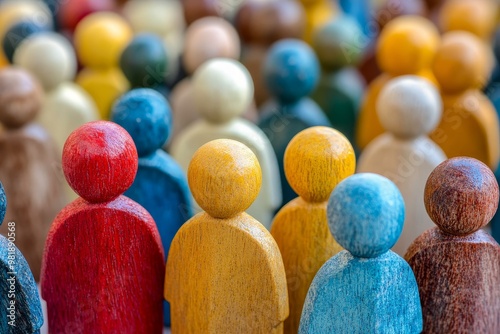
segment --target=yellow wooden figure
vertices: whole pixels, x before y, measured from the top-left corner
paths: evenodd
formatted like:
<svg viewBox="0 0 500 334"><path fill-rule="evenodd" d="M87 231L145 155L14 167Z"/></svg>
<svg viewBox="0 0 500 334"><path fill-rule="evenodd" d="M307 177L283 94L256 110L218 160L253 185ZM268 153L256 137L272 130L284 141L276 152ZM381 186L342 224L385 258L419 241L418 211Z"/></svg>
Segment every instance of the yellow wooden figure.
<svg viewBox="0 0 500 334"><path fill-rule="evenodd" d="M431 70L431 64L439 44L439 33L431 21L419 16L401 16L393 20L386 25L379 38L376 53L377 61L383 73L370 84L366 92L359 116L357 126L356 139L358 147L362 149L378 136L385 132L378 118L375 107L379 93L388 81L397 76L411 74L421 76L428 79L432 82L436 82Z"/></svg>
<svg viewBox="0 0 500 334"><path fill-rule="evenodd" d="M443 116L440 123L434 132L430 136L443 150L448 157L467 156L476 158L495 170L500 156L499 120L493 105L481 90L489 76L490 66L488 62L488 51L482 41L471 33L463 31L456 31L443 34L442 42L437 52L433 65L433 70L441 88L441 95L443 102Z"/></svg>
<svg viewBox="0 0 500 334"><path fill-rule="evenodd" d="M171 245L167 263L165 285L165 297L171 304L172 333L215 333L219 334L246 333L283 333L283 322L289 313L285 270L278 246L269 232L256 220L244 212L256 198L261 186L262 178L258 160L249 148L239 142L227 139L218 139L205 144L195 153L188 170L188 180L193 196L204 211L186 222L177 233Z"/></svg>
<svg viewBox="0 0 500 334"><path fill-rule="evenodd" d="M285 333L297 333L305 299L312 281L317 272L325 262L342 249L332 236L328 227L326 209L328 199L332 191L340 181L354 173L355 169L355 156L353 148L347 138L339 132L331 128L318 126L307 129L296 135L289 144L285 152L284 161L285 174L290 185L299 196L284 206L278 213L273 222L271 233L279 246L283 259L287 276L290 315L285 322Z"/></svg>
<svg viewBox="0 0 500 334"><path fill-rule="evenodd" d="M129 83L121 71L118 66L120 55L123 50L133 37L132 30L126 21L117 14L109 12L98 12L90 15L84 18L76 27L74 41L78 56L81 62L85 67L77 76L76 82L86 90L93 98L103 119L108 119L113 102L121 95L129 89Z"/></svg>
<svg viewBox="0 0 500 334"><path fill-rule="evenodd" d="M313 35L315 30L328 22L336 13L338 9L334 1L327 0L300 0L305 10L306 16L306 25L304 33L304 40L309 43L313 42L312 41Z"/></svg>

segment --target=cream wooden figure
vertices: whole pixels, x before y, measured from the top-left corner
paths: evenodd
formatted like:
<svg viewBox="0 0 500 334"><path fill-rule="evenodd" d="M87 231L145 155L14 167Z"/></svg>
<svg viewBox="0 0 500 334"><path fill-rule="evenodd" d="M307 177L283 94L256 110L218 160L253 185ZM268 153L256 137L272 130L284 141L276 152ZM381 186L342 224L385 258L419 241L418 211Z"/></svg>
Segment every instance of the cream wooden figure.
<svg viewBox="0 0 500 334"><path fill-rule="evenodd" d="M69 41L59 34L48 32L38 34L26 40L19 46L14 55L14 63L26 69L38 78L45 91L45 98L42 110L36 119L49 133L55 141L59 152L58 157L62 157L62 151L64 144L71 133L85 123L99 119L97 107L88 93L72 81L75 76L77 67L75 54ZM68 200L73 200L78 197L65 181Z"/></svg>
<svg viewBox="0 0 500 334"><path fill-rule="evenodd" d="M225 138L240 141L250 148L258 158L262 171L263 182L259 195L247 212L269 229L270 224L275 211L281 203L281 189L277 159L268 138L256 125L239 117L251 103L253 95L253 87L252 80L247 70L239 62L229 59L213 59L201 66L194 75L193 82L193 93L191 97L194 101L196 108L201 114L202 118L185 129L172 143L171 154L180 164L185 171L196 150L204 144L212 140Z"/></svg>
<svg viewBox="0 0 500 334"><path fill-rule="evenodd" d="M434 226L425 209L423 199L424 189L427 178L435 167L447 158L444 153L427 135L439 124L442 113L442 103L437 89L426 79L416 76L402 76L391 80L381 91L376 106L379 119L387 132L379 136L368 145L360 156L358 166L358 172L371 172L380 174L387 177L397 185L403 196L406 206L405 221L403 231L393 250L403 256L411 243L426 230Z"/></svg>

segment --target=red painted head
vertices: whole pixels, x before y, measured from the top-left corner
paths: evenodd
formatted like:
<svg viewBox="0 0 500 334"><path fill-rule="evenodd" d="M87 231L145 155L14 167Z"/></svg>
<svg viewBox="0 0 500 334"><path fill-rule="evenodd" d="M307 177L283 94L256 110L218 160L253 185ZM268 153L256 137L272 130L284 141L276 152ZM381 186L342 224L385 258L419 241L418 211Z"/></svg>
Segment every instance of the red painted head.
<svg viewBox="0 0 500 334"><path fill-rule="evenodd" d="M64 147L62 160L65 177L72 188L85 200L92 203L102 203L112 200L125 192L133 184L138 166L138 156L136 148L132 139L125 129L114 123L105 121L97 121L83 125L72 133L67 140Z"/></svg>

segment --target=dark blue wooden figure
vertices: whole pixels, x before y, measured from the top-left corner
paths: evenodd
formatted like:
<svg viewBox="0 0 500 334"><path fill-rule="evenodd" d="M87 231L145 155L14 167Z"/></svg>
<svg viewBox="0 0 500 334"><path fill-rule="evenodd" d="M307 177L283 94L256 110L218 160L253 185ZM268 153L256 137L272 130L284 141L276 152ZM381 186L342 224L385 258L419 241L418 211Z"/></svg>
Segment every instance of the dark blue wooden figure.
<svg viewBox="0 0 500 334"><path fill-rule="evenodd" d="M9 230L6 238L0 234L0 333L11 334L18 334L39 333L43 323L43 315L39 296L36 284L32 273L25 259L22 254L13 243L15 240L15 223L8 223ZM0 225L5 217L7 203L4 189L0 182Z"/></svg>
<svg viewBox="0 0 500 334"><path fill-rule="evenodd" d="M422 314L417 283L411 268L403 259L390 250L399 237L403 227L405 211L403 199L397 187L386 178L376 174L362 173L350 177L341 182L332 193L328 205L328 221L331 233L340 245L346 249L328 260L318 272L314 279L307 295L301 319L299 334L333 333L420 333L423 327Z"/></svg>
<svg viewBox="0 0 500 334"><path fill-rule="evenodd" d="M18 46L27 38L37 33L42 32L49 30L49 27L39 24L29 20L21 21L13 25L8 29L3 38L2 45L5 54L9 62L12 63L14 54Z"/></svg>
<svg viewBox="0 0 500 334"><path fill-rule="evenodd" d="M264 76L266 84L273 98L264 104L260 112L259 126L267 135L272 145L278 160L283 196L282 206L298 196L292 189L286 179L283 164L284 152L289 142L296 134L305 129L314 126L331 126L330 122L317 104L306 96L311 93L318 83L320 71L318 60L311 48L301 40L286 39L276 42L269 50L264 65Z"/></svg>
<svg viewBox="0 0 500 334"><path fill-rule="evenodd" d="M157 225L167 259L171 242L178 230L192 215L191 197L185 175L181 168L174 159L161 149L163 145L168 139L171 129L171 112L167 101L162 95L151 89L144 88L132 90L119 99L114 106L112 113L112 120L127 130L135 142L139 157L139 165L136 179L125 195L139 203L151 214ZM166 326L170 325L170 305L164 301L164 322Z"/></svg>

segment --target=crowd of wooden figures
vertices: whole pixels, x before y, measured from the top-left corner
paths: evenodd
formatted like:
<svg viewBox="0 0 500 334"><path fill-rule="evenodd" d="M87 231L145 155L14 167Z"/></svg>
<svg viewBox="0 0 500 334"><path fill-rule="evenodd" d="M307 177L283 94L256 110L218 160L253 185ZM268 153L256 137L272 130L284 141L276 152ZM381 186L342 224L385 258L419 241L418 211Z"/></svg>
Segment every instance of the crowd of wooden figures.
<svg viewBox="0 0 500 334"><path fill-rule="evenodd" d="M500 245L500 214L495 216L499 202L497 165L500 157L500 29L495 34L499 15L497 3L489 0L410 1L252 0L193 0L67 1L0 0L0 223L0 333L39 333L44 325L50 333L161 333L166 326L174 333L500 333ZM43 316L41 300L45 300L47 316Z"/></svg>

